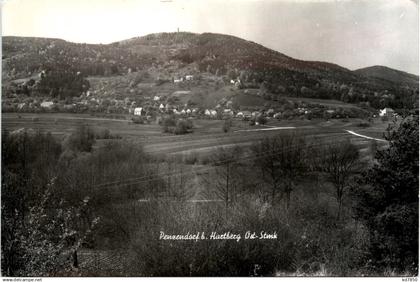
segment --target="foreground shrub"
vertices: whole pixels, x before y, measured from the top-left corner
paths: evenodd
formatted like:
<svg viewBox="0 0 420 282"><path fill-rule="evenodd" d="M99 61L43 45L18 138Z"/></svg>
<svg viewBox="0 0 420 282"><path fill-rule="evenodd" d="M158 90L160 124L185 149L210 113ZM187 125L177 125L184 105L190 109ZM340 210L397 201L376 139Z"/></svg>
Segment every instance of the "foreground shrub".
<svg viewBox="0 0 420 282"><path fill-rule="evenodd" d="M370 250L371 263L370 267L379 273L388 268L397 273L408 271L411 275L416 276L418 272L418 181L419 157L418 153L419 145L418 116L408 118L400 124L399 128L393 127L389 128L386 138L390 143L389 149L379 150L376 154L377 164L367 172L359 188L354 190L359 202L355 207L357 217L365 222L369 230L371 243Z"/></svg>

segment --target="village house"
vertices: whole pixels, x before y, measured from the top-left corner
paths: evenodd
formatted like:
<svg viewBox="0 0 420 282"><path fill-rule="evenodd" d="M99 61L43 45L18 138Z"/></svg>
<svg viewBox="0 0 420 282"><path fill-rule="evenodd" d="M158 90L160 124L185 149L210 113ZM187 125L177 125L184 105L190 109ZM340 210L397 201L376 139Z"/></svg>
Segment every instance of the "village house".
<svg viewBox="0 0 420 282"><path fill-rule="evenodd" d="M230 109L224 109L223 114L226 116L232 116L230 117L234 116L234 114L232 110Z"/></svg>
<svg viewBox="0 0 420 282"><path fill-rule="evenodd" d="M43 108L51 109L53 107L54 103L55 102L49 101L45 101L43 102L39 105Z"/></svg>
<svg viewBox="0 0 420 282"><path fill-rule="evenodd" d="M134 115L139 116L143 115L142 114L142 109L143 111L142 107L138 107L134 109Z"/></svg>
<svg viewBox="0 0 420 282"><path fill-rule="evenodd" d="M275 113L273 116L273 118L280 119L282 114L280 113L282 112L277 112L279 113Z"/></svg>
<svg viewBox="0 0 420 282"><path fill-rule="evenodd" d="M379 116L382 117L390 117L394 116L395 112L393 109L389 108L385 108L379 111Z"/></svg>
<svg viewBox="0 0 420 282"><path fill-rule="evenodd" d="M246 118L251 118L252 116L251 112L249 111L243 111L243 117Z"/></svg>
<svg viewBox="0 0 420 282"><path fill-rule="evenodd" d="M217 116L217 112L216 110L212 110L206 109L205 111L205 115L211 117L215 117Z"/></svg>

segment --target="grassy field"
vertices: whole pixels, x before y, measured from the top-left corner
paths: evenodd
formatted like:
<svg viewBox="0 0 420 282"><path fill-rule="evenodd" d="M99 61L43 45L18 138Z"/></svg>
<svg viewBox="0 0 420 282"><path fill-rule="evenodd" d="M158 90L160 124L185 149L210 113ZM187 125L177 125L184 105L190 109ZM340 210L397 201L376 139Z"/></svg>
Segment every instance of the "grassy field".
<svg viewBox="0 0 420 282"><path fill-rule="evenodd" d="M358 119L344 120L299 120L283 121L271 120L264 126L249 126L247 122L239 120L235 120L230 132L226 133L222 132L223 121L217 120L194 120L194 132L186 135L174 135L163 133L161 127L156 124L133 124L131 121L93 117L89 115L77 114L27 114L6 113L2 114L2 129L11 131L23 128L38 130L51 133L59 138L63 138L81 124L87 124L95 130L108 129L113 133L133 142L142 144L147 152L161 154L184 154L194 152L207 154L219 146L231 146L237 144L248 145L267 136L271 136L292 131L308 137L316 137L332 141L344 138L350 138L356 142L365 142L369 140L349 134L346 130L350 130L374 138L382 138L388 123L376 120L368 127L358 126L363 121ZM260 130L275 127L296 127L293 129L269 130ZM250 128L254 131L244 131Z"/></svg>
<svg viewBox="0 0 420 282"><path fill-rule="evenodd" d="M343 102L338 100L328 99L305 98L301 97L292 97L286 96L283 98L296 102L305 102L311 104L318 104L323 105L328 107L332 107L337 108L335 107L350 108L358 108L356 105L348 103Z"/></svg>

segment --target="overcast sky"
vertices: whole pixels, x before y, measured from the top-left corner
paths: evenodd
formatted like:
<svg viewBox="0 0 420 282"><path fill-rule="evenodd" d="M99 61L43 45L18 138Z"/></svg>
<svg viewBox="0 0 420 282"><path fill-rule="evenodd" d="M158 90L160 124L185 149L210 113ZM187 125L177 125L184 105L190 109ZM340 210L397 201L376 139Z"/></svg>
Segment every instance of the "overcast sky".
<svg viewBox="0 0 420 282"><path fill-rule="evenodd" d="M2 9L2 35L53 37L75 42L98 43L107 43L156 32L188 31L200 33L209 32L229 34L253 41L298 59L325 61L336 63L350 69L354 69L374 65L383 65L413 73L418 74L419 50L419 9L417 0L356 0L352 1L324 0L182 0L3 0Z"/></svg>

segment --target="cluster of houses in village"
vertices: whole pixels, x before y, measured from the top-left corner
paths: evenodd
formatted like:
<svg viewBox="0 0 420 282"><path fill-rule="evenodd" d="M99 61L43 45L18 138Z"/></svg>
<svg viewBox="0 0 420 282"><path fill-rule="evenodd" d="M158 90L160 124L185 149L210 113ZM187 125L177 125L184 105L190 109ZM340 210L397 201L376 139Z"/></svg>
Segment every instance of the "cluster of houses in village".
<svg viewBox="0 0 420 282"><path fill-rule="evenodd" d="M191 105L181 105L167 98L167 95L142 96L140 100L127 97L123 99L95 97L88 91L79 97L73 97L69 100L56 100L29 97L22 100L15 95L9 99L4 99L2 105L3 111L18 112L65 112L84 113L95 112L109 114L128 114L134 116L144 116L149 119L154 118L162 114L172 114L181 116L213 119L232 118L247 120L255 119L261 116L278 119L310 116L314 118L320 117L337 118L342 118L348 115L341 110L329 108L321 105L314 106L295 103L290 109L279 109L267 108L255 110L234 109L232 101L225 100L213 108L192 107ZM378 111L377 115L380 117L391 117L395 116L395 111L389 108L385 108ZM194 80L194 75L186 75L179 78L174 78L172 83L177 83ZM179 90L172 93L169 97L178 98L182 96L191 94L190 90ZM229 82L237 87L242 83L238 78Z"/></svg>
<svg viewBox="0 0 420 282"><path fill-rule="evenodd" d="M110 113L127 114L135 116L146 116L155 117L161 114L172 114L177 115L216 119L229 117L247 120L255 118L261 115L272 118L278 119L293 116L305 116L312 115L321 117L318 109L303 107L298 107L292 110L281 111L272 108L261 110L235 110L231 108L231 104L227 103L222 107L219 105L214 108L189 107L188 105L177 105L168 101L166 98L158 95L151 97L143 102L135 101L129 98L121 99L97 98L85 95L85 98L75 98L70 102L51 100L46 100L31 98L26 101L20 101L14 104L3 100L3 110L7 111L22 112L41 112L45 111L56 112L95 112ZM392 117L396 115L395 111L390 108L385 108L378 111L377 116L382 117ZM337 117L337 110L325 108L322 113L332 118ZM314 114L318 110L318 114Z"/></svg>
<svg viewBox="0 0 420 282"><path fill-rule="evenodd" d="M178 78L174 78L173 81L175 83L180 83L186 81L192 81L194 80L194 76L192 75L186 75Z"/></svg>

